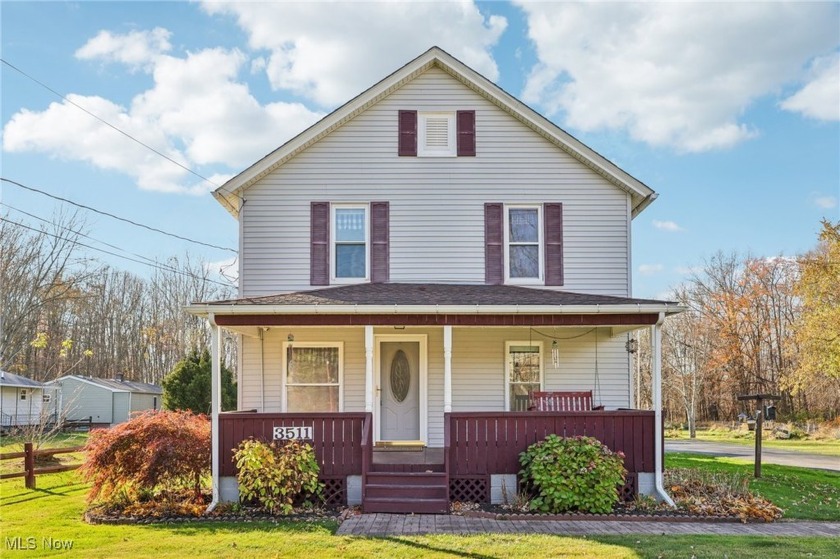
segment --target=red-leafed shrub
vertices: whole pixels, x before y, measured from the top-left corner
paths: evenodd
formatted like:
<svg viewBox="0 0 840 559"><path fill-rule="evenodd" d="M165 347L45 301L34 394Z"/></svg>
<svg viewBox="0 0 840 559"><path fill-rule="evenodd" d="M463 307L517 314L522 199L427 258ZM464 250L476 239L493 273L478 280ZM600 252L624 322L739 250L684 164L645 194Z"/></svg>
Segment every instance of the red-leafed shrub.
<svg viewBox="0 0 840 559"><path fill-rule="evenodd" d="M87 501L109 501L118 496L129 501L137 501L141 494L148 495L161 490L191 490L193 500L201 501L202 477L209 474L211 459L211 435L210 422L206 416L180 411L150 411L133 416L129 421L108 429L96 430L91 433L86 448L86 459L80 471L85 479L93 484Z"/></svg>

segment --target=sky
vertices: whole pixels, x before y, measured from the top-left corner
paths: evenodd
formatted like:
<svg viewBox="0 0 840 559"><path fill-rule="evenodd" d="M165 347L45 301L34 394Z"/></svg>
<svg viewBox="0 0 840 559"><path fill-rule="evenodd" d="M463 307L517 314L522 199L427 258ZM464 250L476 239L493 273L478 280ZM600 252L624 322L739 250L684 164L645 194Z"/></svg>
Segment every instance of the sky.
<svg viewBox="0 0 840 559"><path fill-rule="evenodd" d="M208 194L218 185L435 44L466 63L655 190L660 197L633 221L633 294L638 297L662 297L719 251L768 257L797 255L815 247L821 219L840 220L840 3L749 3L349 2L1 2L2 27L2 176L37 190L219 248L192 243L133 226L98 213L82 210L89 245L135 259L139 256L161 260L188 253L231 275L238 223ZM7 182L2 182L0 216L36 228L75 207ZM147 276L151 267L86 248L101 262Z"/></svg>

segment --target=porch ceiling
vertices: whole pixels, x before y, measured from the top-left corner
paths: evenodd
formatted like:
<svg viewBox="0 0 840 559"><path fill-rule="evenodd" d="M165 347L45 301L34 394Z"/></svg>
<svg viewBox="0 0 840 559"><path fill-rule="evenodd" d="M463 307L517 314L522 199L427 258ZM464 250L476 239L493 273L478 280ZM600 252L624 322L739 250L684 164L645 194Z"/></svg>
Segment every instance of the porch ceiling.
<svg viewBox="0 0 840 559"><path fill-rule="evenodd" d="M404 325L514 326L519 325L573 326L600 325L652 325L660 313L671 314L682 312L685 308L674 302L571 292L506 285L406 284L399 283L377 284L366 283L276 295L196 303L187 307L187 311L200 316L213 315L218 324L234 326L282 324L287 325L361 325L365 324Z"/></svg>

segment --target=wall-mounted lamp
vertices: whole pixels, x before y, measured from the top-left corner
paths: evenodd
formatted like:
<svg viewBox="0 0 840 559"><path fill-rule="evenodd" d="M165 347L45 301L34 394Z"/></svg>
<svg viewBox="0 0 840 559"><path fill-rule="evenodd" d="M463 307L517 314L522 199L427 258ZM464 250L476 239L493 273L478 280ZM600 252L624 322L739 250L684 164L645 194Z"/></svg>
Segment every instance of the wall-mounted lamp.
<svg viewBox="0 0 840 559"><path fill-rule="evenodd" d="M294 342L294 335L290 333L289 333L287 337L287 342L291 343Z"/></svg>
<svg viewBox="0 0 840 559"><path fill-rule="evenodd" d="M635 354L638 350L638 342L636 339L632 338L625 343L625 348L628 353Z"/></svg>
<svg viewBox="0 0 840 559"><path fill-rule="evenodd" d="M551 348L552 362L554 369L559 368L559 345L556 339L552 343Z"/></svg>

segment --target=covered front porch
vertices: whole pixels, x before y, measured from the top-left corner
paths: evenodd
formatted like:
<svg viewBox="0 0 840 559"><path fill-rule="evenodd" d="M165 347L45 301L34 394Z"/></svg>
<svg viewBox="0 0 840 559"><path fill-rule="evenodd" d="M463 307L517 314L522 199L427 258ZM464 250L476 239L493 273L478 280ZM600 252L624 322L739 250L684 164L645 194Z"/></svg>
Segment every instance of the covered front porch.
<svg viewBox="0 0 840 559"><path fill-rule="evenodd" d="M659 328L667 313L680 310L670 303L497 286L425 286L392 284L353 286L286 295L194 305L190 311L207 316L213 327L214 362L213 441L214 500L237 498L230 450L249 435L272 440L280 427L311 427L303 431L288 431L313 441L332 500L364 504L365 511L444 512L450 500L502 501L516 496L519 452L550 434L594 436L625 455L631 482L625 492L661 493L661 443L661 406L659 390ZM652 328L655 410L630 410L634 397L632 357L625 348L631 331ZM240 335L239 398L237 414L219 413L217 397L222 328ZM529 411L528 401L534 391L591 391L591 410L549 412Z"/></svg>

